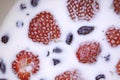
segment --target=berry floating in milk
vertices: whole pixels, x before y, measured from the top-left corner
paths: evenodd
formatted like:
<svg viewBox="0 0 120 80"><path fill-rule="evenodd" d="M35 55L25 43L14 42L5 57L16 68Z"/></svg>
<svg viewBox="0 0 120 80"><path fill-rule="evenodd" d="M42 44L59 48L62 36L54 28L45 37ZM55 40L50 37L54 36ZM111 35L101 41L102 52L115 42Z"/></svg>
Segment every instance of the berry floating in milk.
<svg viewBox="0 0 120 80"><path fill-rule="evenodd" d="M120 80L120 21L120 0L18 0L9 12L0 28L0 80Z"/></svg>

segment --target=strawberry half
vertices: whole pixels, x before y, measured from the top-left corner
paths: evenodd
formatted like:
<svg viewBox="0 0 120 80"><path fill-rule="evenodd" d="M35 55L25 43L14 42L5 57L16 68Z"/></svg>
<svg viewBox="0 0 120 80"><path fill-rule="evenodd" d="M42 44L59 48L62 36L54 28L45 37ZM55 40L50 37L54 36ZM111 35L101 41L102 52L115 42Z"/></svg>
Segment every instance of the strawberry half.
<svg viewBox="0 0 120 80"><path fill-rule="evenodd" d="M90 21L96 14L99 10L99 4L98 0L67 0L67 8L69 12L69 16L70 16L72 20L83 20Z"/></svg>
<svg viewBox="0 0 120 80"><path fill-rule="evenodd" d="M120 74L120 61L119 61L116 66L116 71L119 76Z"/></svg>
<svg viewBox="0 0 120 80"><path fill-rule="evenodd" d="M106 35L108 43L111 43L109 44L113 47L116 47L120 45L120 29L119 29L115 27L111 27L106 31Z"/></svg>
<svg viewBox="0 0 120 80"><path fill-rule="evenodd" d="M100 54L101 50L100 43L98 42L92 41L94 42L86 42L81 44L78 49L76 53L76 56L79 61L79 62L84 63L93 63L97 61L97 56Z"/></svg>
<svg viewBox="0 0 120 80"><path fill-rule="evenodd" d="M78 70L68 71L70 70L63 72L65 73L60 74L55 77L55 80L82 80L80 76L80 74Z"/></svg>
<svg viewBox="0 0 120 80"><path fill-rule="evenodd" d="M113 5L114 11L116 14L120 14L120 1L118 0L113 0Z"/></svg>
<svg viewBox="0 0 120 80"><path fill-rule="evenodd" d="M48 43L49 45L49 42L60 37L61 33L60 32L59 26L57 25L55 20L54 19L53 15L49 12L44 11L42 12L41 12L32 19L29 26L29 31L28 35L31 40L32 38L32 41L36 42L40 42L47 45Z"/></svg>
<svg viewBox="0 0 120 80"><path fill-rule="evenodd" d="M21 80L29 80L31 74L33 74L37 73L38 70L39 72L39 61L38 56L34 55L33 54L32 52L28 52L24 50L22 51L18 54L16 56L17 59L13 61L12 66L12 68L15 74L17 74L18 78Z"/></svg>

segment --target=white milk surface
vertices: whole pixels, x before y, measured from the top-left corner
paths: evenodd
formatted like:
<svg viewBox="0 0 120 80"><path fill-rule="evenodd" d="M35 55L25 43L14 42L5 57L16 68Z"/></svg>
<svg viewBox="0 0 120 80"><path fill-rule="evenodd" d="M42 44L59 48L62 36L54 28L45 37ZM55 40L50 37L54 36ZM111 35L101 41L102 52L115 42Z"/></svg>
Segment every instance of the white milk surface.
<svg viewBox="0 0 120 80"><path fill-rule="evenodd" d="M96 16L95 17L95 18L88 22L84 21L81 21L73 22L69 16L68 13L66 6L66 0L40 0L38 6L36 7L32 7L30 3L30 0L18 0L18 1L12 8L9 12L0 28L0 38L5 34L9 35L9 40L7 44L2 44L4 43L0 42L0 56L4 61L6 65L6 73L4 74L3 75L1 71L0 74L0 78L6 78L9 80L19 80L17 76L13 73L12 68L12 62L16 59L16 55L22 50L25 50L33 52L35 54L39 55L40 63L40 70L35 75L31 75L30 80L41 80L39 79L43 78L46 80L54 80L55 76L68 70L77 69L80 71L81 77L82 77L86 80L95 80L95 77L100 74L104 74L106 78L105 80L120 80L120 76L117 75L115 67L120 58L120 46L116 47L117 48L112 48L108 43L105 36L105 31L110 27L113 25L118 26L120 26L120 17L114 13L113 9L112 8L112 0L100 0L100 10ZM52 42L48 45L44 45L40 43L36 43L32 41L32 40L28 38L28 31L30 20L42 11L48 11L52 13L58 24L61 30L61 36L60 38L61 42L57 43ZM94 41L92 40L100 42L102 50L102 51L98 57L97 62L93 64L85 64L79 63L76 57L76 52L79 46L82 42L89 41ZM78 35L77 31L79 27L84 26L84 25L93 26L95 26L95 30L91 33L85 36L82 36ZM66 37L69 32L72 32L74 36L73 41L71 45L67 45L65 42ZM61 54L56 54L52 53L52 49L55 47L59 47L63 50ZM57 58L61 60L61 63L55 66L53 64L52 60L53 58ZM24 22L24 26L20 28L16 27L16 22L18 21L22 21ZM28 7L24 10L21 10L20 7L19 7L21 3L25 3ZM104 56L108 55L109 53L110 55L110 61L105 61ZM50 56L46 57L48 51L50 51ZM29 16L26 16L27 13L29 13Z"/></svg>

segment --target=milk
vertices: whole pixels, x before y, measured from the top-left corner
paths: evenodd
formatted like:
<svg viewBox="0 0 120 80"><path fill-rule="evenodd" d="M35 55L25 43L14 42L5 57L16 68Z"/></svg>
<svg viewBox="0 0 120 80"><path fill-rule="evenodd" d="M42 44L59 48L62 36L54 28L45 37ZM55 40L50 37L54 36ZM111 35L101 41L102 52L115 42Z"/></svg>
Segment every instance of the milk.
<svg viewBox="0 0 120 80"><path fill-rule="evenodd" d="M120 26L119 19L120 21L119 16L114 13L111 4L112 4L112 0L100 0L100 10L96 16L95 17L95 18L88 22L84 21L77 21L75 22L70 19L66 6L66 0L40 0L39 5L36 7L32 7L29 0L19 0L12 8L9 12L0 28L0 36L1 38L4 34L8 34L10 39L8 43L6 44L2 44L4 43L0 42L0 56L4 61L6 65L7 70L5 74L0 73L0 78L6 78L9 80L19 80L16 74L13 73L12 68L12 62L16 59L16 55L22 50L26 50L32 52L37 55L39 56L40 64L40 70L35 75L31 75L30 80L41 80L39 79L43 78L46 80L54 80L55 76L56 76L68 70L77 69L80 71L80 75L85 79L83 80L95 80L95 77L100 74L104 74L106 78L106 80L119 80L120 76L117 75L115 67L120 58L120 46L116 47L117 48L112 48L107 41L105 35L105 31L110 27L113 25L118 26ZM44 45L40 43L36 43L32 41L32 40L28 38L28 31L30 20L42 11L48 11L52 13L60 28L61 32L60 42L56 43L52 42L51 41L49 45ZM102 50L102 51L98 57L97 62L93 64L83 64L79 62L78 61L76 57L76 52L80 44L87 41L94 41L92 40L100 42ZM79 35L78 35L77 31L79 27L84 26L82 25L95 26L95 30L91 33L85 36ZM71 45L67 45L65 42L66 37L69 32L72 32L74 36L73 41ZM56 54L52 53L52 49L56 47L60 47L63 50L61 54ZM52 58L56 58L61 60L61 63L55 66L53 65ZM16 26L16 22L20 20L24 22L24 26L21 28L17 28ZM25 3L27 7L25 10L20 10L19 6L21 3ZM106 62L103 57L107 55L110 54L110 61ZM50 51L50 56L46 57L48 51ZM25 15L29 12L29 16Z"/></svg>

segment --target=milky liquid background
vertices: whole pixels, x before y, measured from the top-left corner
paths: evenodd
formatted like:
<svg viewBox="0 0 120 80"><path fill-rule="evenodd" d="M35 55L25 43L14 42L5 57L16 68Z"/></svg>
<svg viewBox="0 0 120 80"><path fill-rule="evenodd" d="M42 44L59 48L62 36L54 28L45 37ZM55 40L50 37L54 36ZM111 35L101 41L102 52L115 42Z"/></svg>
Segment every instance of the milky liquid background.
<svg viewBox="0 0 120 80"><path fill-rule="evenodd" d="M35 54L39 55L40 63L40 71L36 74L31 76L30 80L39 80L40 78L44 78L47 80L54 80L55 76L67 70L77 69L79 70L82 77L86 80L95 80L95 77L99 74L105 74L106 78L106 80L119 80L120 76L117 75L115 67L120 58L120 47L113 48L107 43L105 35L105 31L112 25L120 26L120 17L113 12L112 5L112 0L100 0L100 10L98 14L96 15L94 19L88 22L84 21L73 22L69 16L68 13L66 6L66 0L40 0L40 2L38 6L33 8L30 4L30 0L19 0L13 7L8 14L5 19L0 29L0 37L1 37L5 34L9 35L10 38L8 43L6 44L2 44L4 43L0 42L0 56L4 61L6 65L7 69L6 74L2 74L0 71L0 78L8 78L8 80L18 80L17 76L13 73L11 66L12 62L16 59L16 54L18 54L21 50L25 50L33 52ZM36 43L32 42L32 40L28 38L28 32L29 22L30 22L32 18L34 18L36 14L40 13L42 11L47 11L51 12L54 16L61 30L61 39L60 37L61 42L57 43L52 42L48 45L47 46L40 43ZM87 41L96 41L100 42L102 50L101 54L100 54L96 63L94 64L85 64L79 63L75 55L76 52L79 46L82 42L86 42ZM91 33L85 36L81 36L77 34L77 29L83 25L94 26L95 26L95 30ZM69 32L73 32L74 37L73 41L71 45L67 45L65 42L66 37ZM56 54L51 52L54 47L59 47L63 50L61 54ZM56 66L53 65L52 58L57 58L61 60L61 63ZM24 22L24 26L21 28L17 28L16 25L16 21L20 20ZM21 3L25 3L27 5L27 9L23 10L20 10L19 6ZM111 60L107 62L105 61L103 57L107 55L110 54L111 56ZM46 57L48 50L51 53L49 57ZM26 16L26 12L27 13L31 14L28 16ZM113 75L111 75L111 72L113 72Z"/></svg>

